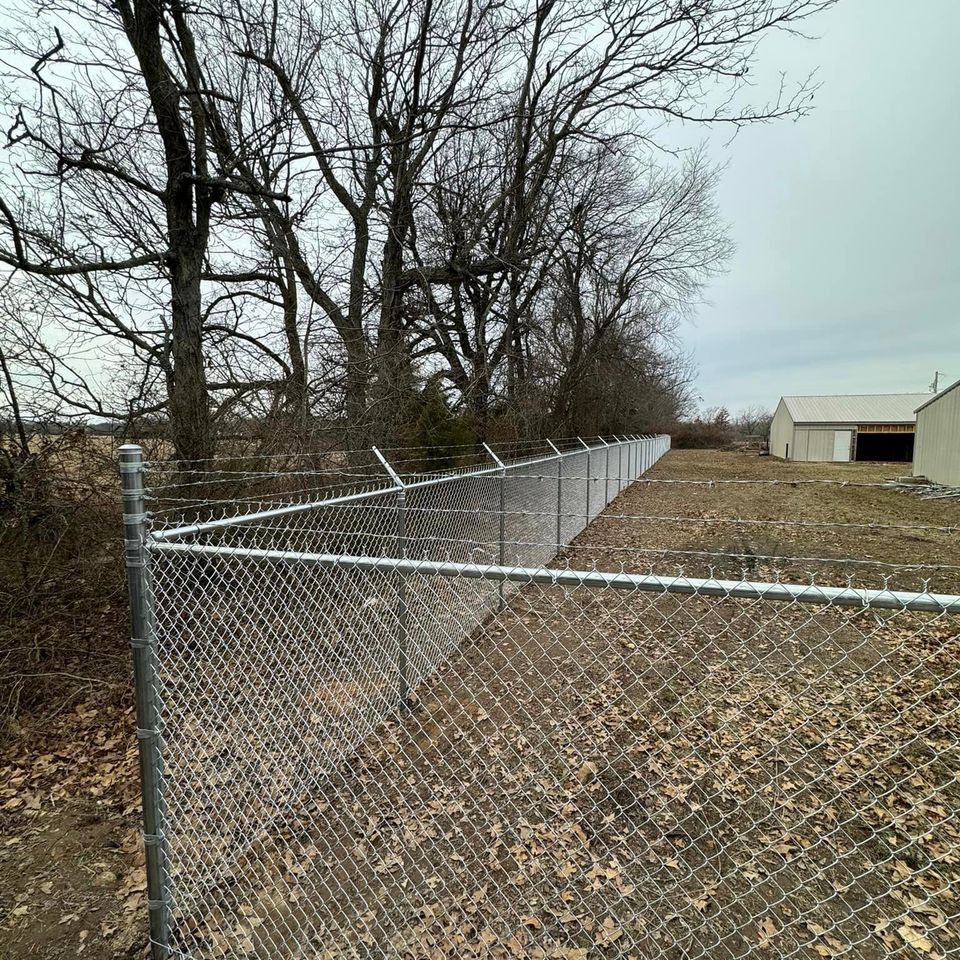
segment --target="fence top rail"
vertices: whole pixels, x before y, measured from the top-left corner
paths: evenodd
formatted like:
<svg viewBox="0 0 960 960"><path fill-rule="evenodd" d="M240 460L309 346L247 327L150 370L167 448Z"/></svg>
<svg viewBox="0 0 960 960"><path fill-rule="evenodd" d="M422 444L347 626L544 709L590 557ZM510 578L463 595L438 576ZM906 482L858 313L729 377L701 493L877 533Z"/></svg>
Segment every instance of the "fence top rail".
<svg viewBox="0 0 960 960"><path fill-rule="evenodd" d="M148 543L150 552L231 558L270 563L292 563L365 572L375 572L561 586L615 589L678 595L760 600L817 605L939 613L960 614L960 595L777 582L767 582L612 572L465 563L404 558L376 557L167 542Z"/></svg>
<svg viewBox="0 0 960 960"><path fill-rule="evenodd" d="M351 493L303 503L297 503L199 523L168 528L151 532L150 539L156 541L170 541L226 528L289 516L324 508L347 505L396 493L399 487L392 481L385 485ZM567 451L534 458L523 458L503 464L455 471L437 476L427 476L424 480L403 480L402 487L408 491L450 483L467 478L494 476L519 468L526 468L584 454L583 447L576 447ZM665 434L617 442L623 444L665 439ZM611 447L601 437L600 442Z"/></svg>

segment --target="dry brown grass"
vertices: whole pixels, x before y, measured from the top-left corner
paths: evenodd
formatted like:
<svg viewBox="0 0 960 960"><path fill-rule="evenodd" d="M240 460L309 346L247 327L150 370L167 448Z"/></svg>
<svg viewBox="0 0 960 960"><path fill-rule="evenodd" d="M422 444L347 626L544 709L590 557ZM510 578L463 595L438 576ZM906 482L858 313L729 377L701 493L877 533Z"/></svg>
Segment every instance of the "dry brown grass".
<svg viewBox="0 0 960 960"><path fill-rule="evenodd" d="M621 563L637 568L651 562L662 572L674 571L681 565L690 576L707 576L712 566L718 576L770 579L776 576L805 582L814 574L821 583L844 583L849 576L856 585L879 588L889 576L891 589L920 589L928 579L932 590L960 593L960 501L930 501L893 489L815 484L781 485L742 484L692 485L651 482L635 484L619 498L569 553L571 563ZM903 464L797 464L746 453L674 450L649 473L650 480L837 480L851 483L879 483L903 473ZM619 519L620 514L627 517L704 518L704 523L675 523L664 520ZM771 522L759 525L709 522L735 519ZM886 525L954 529L941 532L929 529L882 529ZM716 558L696 556L703 552L719 554ZM812 526L790 525L797 520Z"/></svg>

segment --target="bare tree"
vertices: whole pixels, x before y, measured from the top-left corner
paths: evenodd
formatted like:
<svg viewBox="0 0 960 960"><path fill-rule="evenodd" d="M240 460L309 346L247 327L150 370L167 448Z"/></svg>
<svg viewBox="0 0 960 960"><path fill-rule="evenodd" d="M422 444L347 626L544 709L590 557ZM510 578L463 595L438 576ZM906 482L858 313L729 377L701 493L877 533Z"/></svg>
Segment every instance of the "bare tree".
<svg viewBox="0 0 960 960"><path fill-rule="evenodd" d="M759 34L806 18L826 6L820 3L740 4L720 11L647 2L619 8L550 2L533 5L519 26L502 95L474 116L474 124L438 152L418 209L420 220L410 250L422 282L409 312L415 355L427 362L440 355L452 385L465 397L476 423L483 424L490 406L491 392L501 376L506 398L514 398L531 373L531 328L545 293L554 286L558 257L570 281L590 260L577 225L581 215L567 195L566 184L589 178L595 157L634 156L654 194L675 183L674 199L633 238L636 245L623 274L633 298L644 287L648 298L662 296L672 306L689 297L710 268L721 261L726 249L707 200L713 182L701 157L692 156L686 168L697 172L684 183L652 162L649 149L665 119L680 117L690 122L743 124L803 113L810 91L802 83L794 94L766 104L739 103L738 95ZM643 218L637 204L618 215ZM705 93L714 82L723 91L710 98ZM673 255L661 258L669 244Z"/></svg>
<svg viewBox="0 0 960 960"><path fill-rule="evenodd" d="M184 7L141 0L118 0L114 3L44 5L38 22L29 10L2 38L16 65L5 81L4 98L14 117L6 135L13 181L0 203L7 230L0 261L43 279L80 314L87 316L93 332L125 340L133 354L162 371L177 456L191 461L212 453L211 410L204 347L203 279L216 209L229 192L248 189L218 168L209 142L206 103L228 95L198 87L199 59ZM139 314L145 310L153 314L145 324Z"/></svg>
<svg viewBox="0 0 960 960"><path fill-rule="evenodd" d="M58 303L67 338L36 337L31 348L46 379L81 411L121 418L159 409L168 417L180 458L209 456L216 423L281 417L306 429L314 409L344 421L357 441L378 421L391 431L404 415L403 398L435 378L482 430L492 413L536 387L560 403L618 364L668 371L670 325L726 251L709 199L713 175L699 156L675 162L657 149L664 125L678 118L691 123L753 123L804 114L812 88L805 82L769 103L753 103L744 82L761 37L776 29L794 29L834 0L740 0L732 5L536 0L509 8L489 0L339 0L316 7L249 0L212 0L198 7L148 0L22 2L20 21L1 39L10 56L2 94L9 118L0 262L29 275ZM121 344L128 402L104 395L59 348L71 338Z"/></svg>
<svg viewBox="0 0 960 960"><path fill-rule="evenodd" d="M739 411L733 419L733 425L738 432L745 436L767 438L773 418L773 412L761 405L750 405Z"/></svg>

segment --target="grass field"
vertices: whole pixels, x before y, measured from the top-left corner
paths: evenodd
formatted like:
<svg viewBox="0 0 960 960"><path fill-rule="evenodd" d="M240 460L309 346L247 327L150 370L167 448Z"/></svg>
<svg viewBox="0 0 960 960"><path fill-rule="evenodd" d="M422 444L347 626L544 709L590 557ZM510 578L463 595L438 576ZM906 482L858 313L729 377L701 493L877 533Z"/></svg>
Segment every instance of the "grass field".
<svg viewBox="0 0 960 960"><path fill-rule="evenodd" d="M477 631L450 664L419 690L416 710L383 726L335 776L290 799L286 820L248 846L249 855L191 906L184 937L197 957L585 957L948 956L960 950L959 619L949 616L527 585ZM856 483L873 483L900 472L899 466L787 464L744 454L675 450L652 470L651 480L843 480L841 484L633 484L565 552L562 562L576 569L620 569L834 584L960 592L960 505ZM136 829L136 781L132 721L124 686L107 685L64 715L26 727L0 773L0 957L132 957L142 950L146 923Z"/></svg>

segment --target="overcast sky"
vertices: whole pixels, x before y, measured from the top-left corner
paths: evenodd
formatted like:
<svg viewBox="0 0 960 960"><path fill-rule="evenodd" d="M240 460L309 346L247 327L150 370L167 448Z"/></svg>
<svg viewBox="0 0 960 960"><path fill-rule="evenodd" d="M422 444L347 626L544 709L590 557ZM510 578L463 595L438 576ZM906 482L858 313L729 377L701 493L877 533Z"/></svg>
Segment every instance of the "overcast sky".
<svg viewBox="0 0 960 960"><path fill-rule="evenodd" d="M812 115L802 120L744 129L729 143L729 131L708 141L712 157L728 163L717 200L737 248L726 273L711 284L695 320L682 334L700 369L698 388L704 406L725 404L733 409L756 403L772 408L782 394L924 391L939 368L942 387L960 378L960 76L956 40L960 30L960 0L841 0L840 5L810 24L815 40L775 36L762 49L758 72L769 82L781 68L797 78L816 68L821 85Z"/></svg>

